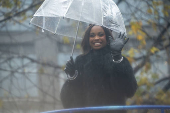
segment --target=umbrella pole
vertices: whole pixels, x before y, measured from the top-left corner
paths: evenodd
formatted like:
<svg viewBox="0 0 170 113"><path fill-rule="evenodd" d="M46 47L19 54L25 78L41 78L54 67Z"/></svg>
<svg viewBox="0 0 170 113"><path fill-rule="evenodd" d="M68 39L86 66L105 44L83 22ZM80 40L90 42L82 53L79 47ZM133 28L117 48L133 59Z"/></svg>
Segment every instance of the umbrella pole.
<svg viewBox="0 0 170 113"><path fill-rule="evenodd" d="M76 34L74 41L73 47L72 50L71 57L73 57L74 50L77 37L79 27L80 21L78 21L78 24Z"/></svg>

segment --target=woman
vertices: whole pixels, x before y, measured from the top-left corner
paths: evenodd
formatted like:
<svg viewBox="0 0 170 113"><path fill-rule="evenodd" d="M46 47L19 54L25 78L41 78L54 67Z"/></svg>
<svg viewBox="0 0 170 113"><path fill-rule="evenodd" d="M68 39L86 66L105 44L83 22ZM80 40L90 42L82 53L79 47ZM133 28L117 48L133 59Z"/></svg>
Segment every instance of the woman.
<svg viewBox="0 0 170 113"><path fill-rule="evenodd" d="M89 25L89 26L85 33L81 46L82 46L83 54L78 56L74 62L72 58L67 62L65 72L71 77L64 84L60 94L61 98L64 108L86 107L95 106L123 105L125 105L126 99L133 96L137 88L137 83L133 73L133 69L127 59L121 55L121 51L124 46L128 40L127 38L126 40L124 34L120 34L119 37L114 40L110 30L104 27L95 25ZM111 111L114 113L125 113L125 111Z"/></svg>

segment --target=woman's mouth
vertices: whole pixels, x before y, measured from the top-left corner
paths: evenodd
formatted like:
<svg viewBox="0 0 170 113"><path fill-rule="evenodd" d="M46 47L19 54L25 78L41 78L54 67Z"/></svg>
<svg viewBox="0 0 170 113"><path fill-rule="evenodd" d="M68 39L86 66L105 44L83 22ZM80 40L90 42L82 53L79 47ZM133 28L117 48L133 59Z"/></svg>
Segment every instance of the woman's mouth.
<svg viewBox="0 0 170 113"><path fill-rule="evenodd" d="M100 46L102 44L99 42L94 43L95 46Z"/></svg>

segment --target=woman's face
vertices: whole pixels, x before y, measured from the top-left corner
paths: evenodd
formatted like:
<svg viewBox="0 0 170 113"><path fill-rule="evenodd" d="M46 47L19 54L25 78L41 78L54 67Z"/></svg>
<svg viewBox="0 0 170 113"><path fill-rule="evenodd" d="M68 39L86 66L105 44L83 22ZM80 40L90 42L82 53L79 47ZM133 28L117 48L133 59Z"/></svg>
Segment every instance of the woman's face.
<svg viewBox="0 0 170 113"><path fill-rule="evenodd" d="M92 49L95 50L100 49L106 46L107 45L106 36L106 35L103 28L100 26L93 26L90 32L89 41L89 43Z"/></svg>

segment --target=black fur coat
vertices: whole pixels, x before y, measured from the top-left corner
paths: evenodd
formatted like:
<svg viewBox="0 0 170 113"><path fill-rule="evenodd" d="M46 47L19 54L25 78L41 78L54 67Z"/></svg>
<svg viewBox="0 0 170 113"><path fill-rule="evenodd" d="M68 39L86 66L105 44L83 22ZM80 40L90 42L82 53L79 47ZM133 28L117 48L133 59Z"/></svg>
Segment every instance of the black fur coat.
<svg viewBox="0 0 170 113"><path fill-rule="evenodd" d="M75 63L76 68L78 71L78 75L76 79L74 80L67 80L64 84L61 91L60 97L63 104L64 108L72 108L83 107L98 106L119 105L125 105L126 99L132 97L134 94L137 88L137 83L133 73L133 70L128 60L124 57L122 62L120 63L115 63L113 62L113 58L111 56L109 47L105 47L101 49L96 51L91 51L87 54L85 55L81 55L76 58ZM115 112L111 112L114 113L118 113L119 111ZM124 113L123 111L120 113Z"/></svg>

